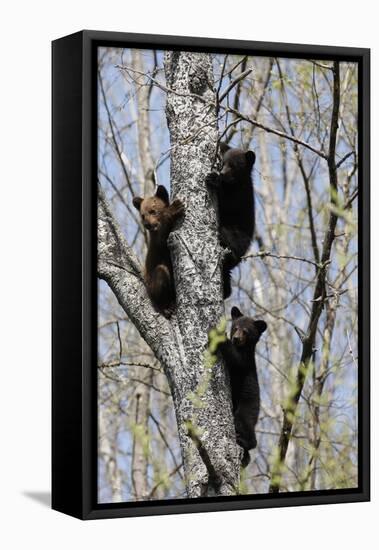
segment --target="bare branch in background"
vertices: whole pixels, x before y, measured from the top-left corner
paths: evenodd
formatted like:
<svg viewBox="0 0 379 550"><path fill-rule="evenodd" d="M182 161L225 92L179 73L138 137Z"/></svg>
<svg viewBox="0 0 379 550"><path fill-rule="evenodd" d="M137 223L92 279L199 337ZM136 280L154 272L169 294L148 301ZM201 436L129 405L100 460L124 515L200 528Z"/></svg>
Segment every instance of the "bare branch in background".
<svg viewBox="0 0 379 550"><path fill-rule="evenodd" d="M270 486L270 492L275 493L279 492L281 483L281 469L285 460L294 424L296 410L304 385L308 369L314 354L315 338L319 319L325 304L325 293L326 268L328 264L335 235L335 230L338 218L334 211L330 211L328 226L324 239L321 260L323 267L319 268L314 294L312 309L304 342L296 379L296 388L293 396L289 401L288 407L284 411L283 423L279 443L279 454L278 467L274 474L274 479ZM338 178L335 159L340 99L340 71L339 62L335 61L333 65L333 105L330 130L328 161L330 189L330 204L337 204Z"/></svg>

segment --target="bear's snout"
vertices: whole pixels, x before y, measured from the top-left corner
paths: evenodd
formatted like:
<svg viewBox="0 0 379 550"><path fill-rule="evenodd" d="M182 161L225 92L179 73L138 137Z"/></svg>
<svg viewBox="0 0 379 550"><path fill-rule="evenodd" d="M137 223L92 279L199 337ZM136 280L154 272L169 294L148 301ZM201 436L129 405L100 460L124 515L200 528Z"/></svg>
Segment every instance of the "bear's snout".
<svg viewBox="0 0 379 550"><path fill-rule="evenodd" d="M150 231L157 231L159 224L157 223L153 223L145 222L144 225L145 228Z"/></svg>
<svg viewBox="0 0 379 550"><path fill-rule="evenodd" d="M245 338L243 334L235 334L232 339L233 344L234 344L239 347L244 345L245 341Z"/></svg>

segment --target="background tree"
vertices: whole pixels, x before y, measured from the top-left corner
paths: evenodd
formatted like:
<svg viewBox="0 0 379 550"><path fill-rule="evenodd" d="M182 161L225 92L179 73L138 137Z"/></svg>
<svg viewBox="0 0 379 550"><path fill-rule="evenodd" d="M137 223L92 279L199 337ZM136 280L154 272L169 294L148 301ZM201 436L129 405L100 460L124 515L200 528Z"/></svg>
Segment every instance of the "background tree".
<svg viewBox="0 0 379 550"><path fill-rule="evenodd" d="M353 487L357 485L357 166L357 66L350 63L167 52L108 48L99 50L99 277L99 500L105 502L121 500L176 498L188 495L248 493ZM239 480L239 448L235 445L229 397L222 365L212 366L204 357L208 331L223 315L219 276L220 251L217 241L214 207L203 183L216 158L217 129L222 139L235 146L254 149L258 158L253 172L256 197L257 227L255 240L244 262L233 273L233 294L225 304L227 315L234 303L248 314L266 319L268 330L256 350L263 405L257 428L258 448L252 452L252 462ZM146 236L132 207L132 196L151 193L155 181L171 188L172 196L179 197L186 203L186 219L173 235L171 243L178 294L178 316L169 322L153 312L140 277L146 246ZM202 441L216 477L199 452L196 436Z"/></svg>

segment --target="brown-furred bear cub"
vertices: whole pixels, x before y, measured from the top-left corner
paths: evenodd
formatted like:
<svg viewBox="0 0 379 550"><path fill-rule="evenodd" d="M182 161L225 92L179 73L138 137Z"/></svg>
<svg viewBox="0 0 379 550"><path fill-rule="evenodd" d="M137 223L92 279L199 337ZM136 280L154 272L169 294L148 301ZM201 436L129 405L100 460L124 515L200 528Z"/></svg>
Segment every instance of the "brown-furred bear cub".
<svg viewBox="0 0 379 550"><path fill-rule="evenodd" d="M219 236L221 246L228 250L223 263L223 272L224 298L230 297L231 291L231 270L237 266L248 249L254 234L255 222L254 193L251 173L255 160L255 152L231 148L221 141L220 148L222 159L222 167L220 173L213 172L207 175L206 180L207 186L215 191L218 200L219 220Z"/></svg>
<svg viewBox="0 0 379 550"><path fill-rule="evenodd" d="M232 322L230 338L219 344L218 349L222 356L230 377L233 411L237 442L244 450L244 455L242 461L242 467L246 467L250 461L249 450L254 449L257 444L255 432L255 427L258 420L260 405L260 396L255 357L255 347L261 336L267 327L265 321L244 316L238 308L234 306L231 311Z"/></svg>
<svg viewBox="0 0 379 550"><path fill-rule="evenodd" d="M148 294L156 310L168 318L172 315L175 307L175 290L172 265L170 254L167 244L168 237L176 221L184 216L184 205L178 198L170 204L167 189L159 185L154 196L145 198L133 197L133 204L140 213L143 225L149 231L149 238L147 254L145 264L145 281Z"/></svg>

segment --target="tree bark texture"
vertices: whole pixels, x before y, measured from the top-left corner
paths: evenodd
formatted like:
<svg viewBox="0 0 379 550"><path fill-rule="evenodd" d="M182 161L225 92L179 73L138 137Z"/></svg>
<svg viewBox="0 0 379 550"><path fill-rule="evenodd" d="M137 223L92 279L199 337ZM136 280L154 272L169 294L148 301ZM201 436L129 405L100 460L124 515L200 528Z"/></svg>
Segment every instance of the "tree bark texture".
<svg viewBox="0 0 379 550"><path fill-rule="evenodd" d="M218 133L211 55L186 52L167 52L165 56L165 71L168 90L166 112L171 141L171 198L179 198L185 203L185 217L170 235L169 242L173 262L178 306L175 314L169 321L154 311L147 295L139 262L123 236L101 191L99 191L98 230L98 275L107 281L120 303L165 370L173 398L184 465L188 497L233 494L238 493L241 450L236 443L230 393L223 364L217 363L211 370L209 381L204 384L208 372L204 358L210 329L217 325L224 313L222 294L221 267L223 255L218 239L216 206L205 185L205 175L211 171L215 158Z"/></svg>

